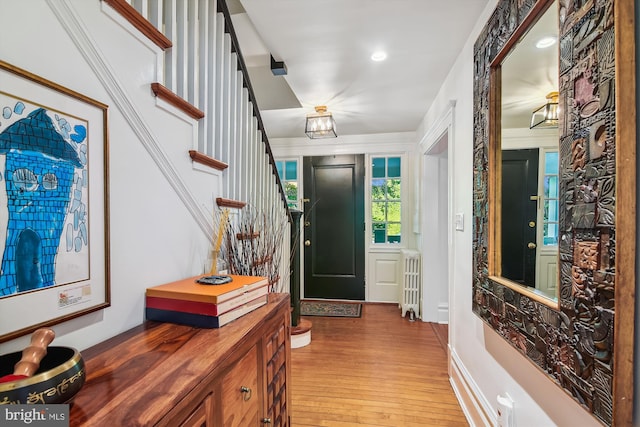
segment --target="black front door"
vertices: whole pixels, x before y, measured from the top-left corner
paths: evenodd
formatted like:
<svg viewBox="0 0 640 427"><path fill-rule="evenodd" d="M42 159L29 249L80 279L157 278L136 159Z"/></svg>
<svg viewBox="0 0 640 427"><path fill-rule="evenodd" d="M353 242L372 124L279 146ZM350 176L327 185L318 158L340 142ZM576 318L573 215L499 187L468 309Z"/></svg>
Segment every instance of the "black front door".
<svg viewBox="0 0 640 427"><path fill-rule="evenodd" d="M538 149L523 149L519 150L502 150L502 194L501 241L502 276L527 286L535 287L536 257L536 248L538 173Z"/></svg>
<svg viewBox="0 0 640 427"><path fill-rule="evenodd" d="M304 178L304 214L303 218L304 238L304 298L315 298L365 300L364 267L364 155L335 155L337 156L305 157L303 170Z"/></svg>

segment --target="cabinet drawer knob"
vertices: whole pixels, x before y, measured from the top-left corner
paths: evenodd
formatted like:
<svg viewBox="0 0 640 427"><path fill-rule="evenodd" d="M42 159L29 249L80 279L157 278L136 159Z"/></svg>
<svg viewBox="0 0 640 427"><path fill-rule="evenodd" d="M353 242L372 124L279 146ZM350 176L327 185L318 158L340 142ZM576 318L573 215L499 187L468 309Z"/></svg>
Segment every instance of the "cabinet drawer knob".
<svg viewBox="0 0 640 427"><path fill-rule="evenodd" d="M243 395L243 400L246 401L250 400L251 396L252 396L252 392L251 388L246 387L241 385L240 390Z"/></svg>
<svg viewBox="0 0 640 427"><path fill-rule="evenodd" d="M269 418L263 418L262 421L263 424L271 424L271 419Z"/></svg>

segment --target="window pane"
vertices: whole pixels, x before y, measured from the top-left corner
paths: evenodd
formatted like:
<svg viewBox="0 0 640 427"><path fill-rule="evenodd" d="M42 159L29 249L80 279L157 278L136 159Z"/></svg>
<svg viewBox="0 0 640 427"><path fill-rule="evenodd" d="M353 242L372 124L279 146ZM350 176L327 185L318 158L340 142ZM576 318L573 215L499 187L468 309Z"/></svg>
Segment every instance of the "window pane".
<svg viewBox="0 0 640 427"><path fill-rule="evenodd" d="M550 200L545 202L545 213L544 218L546 223L546 221L554 222L558 222L558 200Z"/></svg>
<svg viewBox="0 0 640 427"><path fill-rule="evenodd" d="M544 176L544 194L545 198L558 198L558 176Z"/></svg>
<svg viewBox="0 0 640 427"><path fill-rule="evenodd" d="M372 203L372 213L371 213L373 222L374 221L386 221L386 203L384 202L376 202Z"/></svg>
<svg viewBox="0 0 640 427"><path fill-rule="evenodd" d="M388 199L394 200L392 199L399 200L401 197L401 182L399 179L395 179L391 180L392 179L386 181L387 187L387 195Z"/></svg>
<svg viewBox="0 0 640 427"><path fill-rule="evenodd" d="M382 244L391 243L399 243L401 240L401 190L402 186L401 179L401 157L372 157L371 200L372 239L373 243L378 243Z"/></svg>
<svg viewBox="0 0 640 427"><path fill-rule="evenodd" d="M380 223L374 223L373 226L373 234L372 238L374 243L385 243L386 231L386 224Z"/></svg>
<svg viewBox="0 0 640 427"><path fill-rule="evenodd" d="M286 180L297 180L297 162L295 161L287 161L286 164L286 172L285 170L286 176Z"/></svg>
<svg viewBox="0 0 640 427"><path fill-rule="evenodd" d="M544 225L544 234L543 245L558 245L558 223L549 223Z"/></svg>
<svg viewBox="0 0 640 427"><path fill-rule="evenodd" d="M373 179L372 182L372 190L371 197L372 195L372 200L385 200L385 193L384 189L385 181L384 179Z"/></svg>
<svg viewBox="0 0 640 427"><path fill-rule="evenodd" d="M388 158L388 177L400 177L401 175L401 158L399 157L390 157L392 158Z"/></svg>
<svg viewBox="0 0 640 427"><path fill-rule="evenodd" d="M293 181L290 181L285 183L285 192L288 200L293 201L297 201L298 197L298 187L297 182Z"/></svg>
<svg viewBox="0 0 640 427"><path fill-rule="evenodd" d="M385 158L373 158L372 161L373 161L372 170L372 176L375 178L385 177L386 176L385 171Z"/></svg>
<svg viewBox="0 0 640 427"><path fill-rule="evenodd" d="M400 243L401 239L401 224L399 223L389 223L388 226L388 234L387 239L388 243Z"/></svg>
<svg viewBox="0 0 640 427"><path fill-rule="evenodd" d="M283 179L284 181L283 168L283 161L276 161L276 166L278 173L278 174L282 181Z"/></svg>
<svg viewBox="0 0 640 427"><path fill-rule="evenodd" d="M400 222L401 220L401 202L390 202L388 203L387 204L387 221L392 222Z"/></svg>
<svg viewBox="0 0 640 427"><path fill-rule="evenodd" d="M558 198L558 191L559 187L558 182L558 176L550 176L549 179L549 197L552 198Z"/></svg>
<svg viewBox="0 0 640 427"><path fill-rule="evenodd" d="M559 173L558 160L558 152L545 152L545 175L556 175Z"/></svg>

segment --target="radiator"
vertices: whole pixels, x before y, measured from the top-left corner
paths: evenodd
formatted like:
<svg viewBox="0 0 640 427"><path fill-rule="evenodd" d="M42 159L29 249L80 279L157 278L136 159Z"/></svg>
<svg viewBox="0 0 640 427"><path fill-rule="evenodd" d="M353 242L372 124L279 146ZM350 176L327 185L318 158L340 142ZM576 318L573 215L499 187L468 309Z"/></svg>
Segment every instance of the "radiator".
<svg viewBox="0 0 640 427"><path fill-rule="evenodd" d="M421 277L421 271L420 252L413 250L402 250L403 265L404 271L403 270L402 300L401 304L402 312L402 317L405 317L406 313L412 310L415 317L420 317Z"/></svg>

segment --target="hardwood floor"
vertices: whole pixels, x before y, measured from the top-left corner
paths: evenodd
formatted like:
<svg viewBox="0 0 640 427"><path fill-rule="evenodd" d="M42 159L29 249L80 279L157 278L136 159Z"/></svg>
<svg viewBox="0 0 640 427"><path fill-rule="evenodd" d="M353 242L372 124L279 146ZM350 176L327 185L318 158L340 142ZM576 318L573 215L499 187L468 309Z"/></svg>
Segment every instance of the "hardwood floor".
<svg viewBox="0 0 640 427"><path fill-rule="evenodd" d="M291 427L320 426L338 427L359 426L423 427L428 426L469 426L448 381L446 352L432 325L421 321L410 322L403 318L396 304L364 304L361 318L306 317L312 322L312 341L308 346L292 350Z"/></svg>

